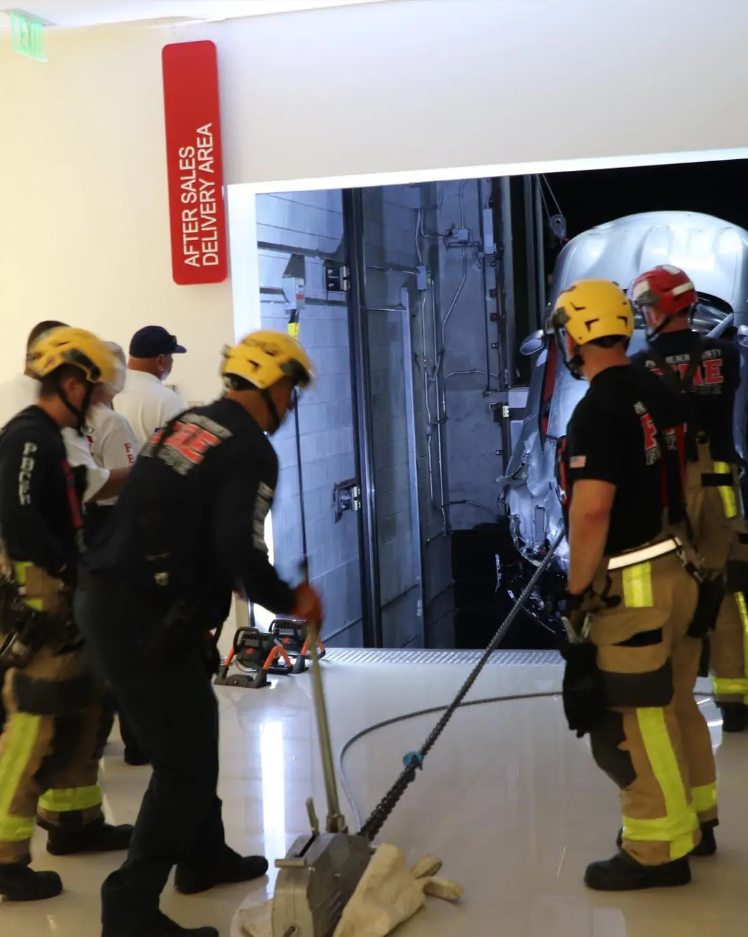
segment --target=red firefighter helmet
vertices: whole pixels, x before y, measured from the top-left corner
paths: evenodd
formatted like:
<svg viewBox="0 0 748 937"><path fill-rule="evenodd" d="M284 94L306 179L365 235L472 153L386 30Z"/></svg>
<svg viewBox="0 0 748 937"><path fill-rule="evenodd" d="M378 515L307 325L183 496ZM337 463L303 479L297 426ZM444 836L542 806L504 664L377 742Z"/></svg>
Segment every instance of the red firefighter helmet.
<svg viewBox="0 0 748 937"><path fill-rule="evenodd" d="M633 304L638 308L650 306L666 316L674 316L686 311L699 300L693 283L684 271L672 265L664 264L643 273L635 279L629 291L629 296Z"/></svg>

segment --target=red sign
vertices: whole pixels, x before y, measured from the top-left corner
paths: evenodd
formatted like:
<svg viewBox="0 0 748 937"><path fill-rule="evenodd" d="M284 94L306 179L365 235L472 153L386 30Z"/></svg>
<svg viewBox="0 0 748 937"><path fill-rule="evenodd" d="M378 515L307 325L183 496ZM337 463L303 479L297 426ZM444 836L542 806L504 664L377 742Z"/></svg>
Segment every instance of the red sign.
<svg viewBox="0 0 748 937"><path fill-rule="evenodd" d="M216 45L209 40L166 45L163 50L163 73L173 278L177 284L186 285L223 282L227 276L227 240L223 185L217 58Z"/></svg>

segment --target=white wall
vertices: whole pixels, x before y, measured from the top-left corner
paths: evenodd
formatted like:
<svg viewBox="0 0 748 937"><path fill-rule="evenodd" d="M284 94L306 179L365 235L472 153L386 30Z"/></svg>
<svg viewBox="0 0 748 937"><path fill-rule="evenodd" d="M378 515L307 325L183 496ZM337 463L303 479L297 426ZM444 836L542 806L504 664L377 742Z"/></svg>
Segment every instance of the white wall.
<svg viewBox="0 0 748 937"><path fill-rule="evenodd" d="M210 37L218 44L221 75L226 177L229 183L254 182L279 191L311 178L425 169L431 178L482 175L484 166L509 166L520 172L528 162L742 147L748 145L745 38L748 33L748 5L740 0L605 0L395 0L354 7L178 28L139 26L50 32L46 66L13 54L7 35L0 50L0 311L4 329L0 352L0 380L18 367L26 331L36 320L53 316L73 321L123 343L139 325L159 321L178 334L192 352L175 370L174 379L187 399L202 399L214 393L220 346L233 336L231 286L177 287L171 282L163 129L160 51L165 42Z"/></svg>

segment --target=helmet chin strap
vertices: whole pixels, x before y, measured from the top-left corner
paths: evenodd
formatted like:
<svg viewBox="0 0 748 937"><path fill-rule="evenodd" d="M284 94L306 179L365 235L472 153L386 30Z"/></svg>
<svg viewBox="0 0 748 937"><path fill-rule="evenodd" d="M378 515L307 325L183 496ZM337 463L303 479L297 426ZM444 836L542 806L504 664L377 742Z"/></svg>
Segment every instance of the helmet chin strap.
<svg viewBox="0 0 748 937"><path fill-rule="evenodd" d="M569 358L567 357L566 344L561 329L557 327L554 329L556 336L557 345L564 365L575 380L583 380L584 376L582 370L584 362L579 350L580 346L575 345L575 353Z"/></svg>
<svg viewBox="0 0 748 937"><path fill-rule="evenodd" d="M661 323L657 327L646 333L646 339L648 343L654 340L666 327L673 319L675 317L664 317ZM695 311L695 306L688 307L689 324L692 324L693 318ZM647 322L646 316L644 321Z"/></svg>
<svg viewBox="0 0 748 937"><path fill-rule="evenodd" d="M567 360L564 357L564 362L567 368L575 380L584 380L584 375L582 370L584 363L583 358L579 352L576 352L571 358Z"/></svg>
<svg viewBox="0 0 748 937"><path fill-rule="evenodd" d="M86 381L86 392L83 399L82 407L79 409L73 406L61 386L58 392L60 398L66 407L76 418L76 424L75 428L78 434L82 436L85 424L86 415L90 406L91 399L94 389L94 385Z"/></svg>
<svg viewBox="0 0 748 937"><path fill-rule="evenodd" d="M276 406L269 389L267 388L261 390L261 396L265 403L270 415L272 421L271 426L268 430L269 435L275 434L281 425L281 420Z"/></svg>
<svg viewBox="0 0 748 937"><path fill-rule="evenodd" d="M666 317L656 328L647 331L646 335L646 339L648 343L654 340L662 331L667 325L669 320Z"/></svg>

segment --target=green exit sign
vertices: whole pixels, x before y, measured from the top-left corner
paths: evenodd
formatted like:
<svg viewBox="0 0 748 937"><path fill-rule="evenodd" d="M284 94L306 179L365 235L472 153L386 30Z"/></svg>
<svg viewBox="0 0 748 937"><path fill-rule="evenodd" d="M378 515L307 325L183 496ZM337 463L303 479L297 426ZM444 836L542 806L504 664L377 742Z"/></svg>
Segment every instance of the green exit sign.
<svg viewBox="0 0 748 937"><path fill-rule="evenodd" d="M43 23L39 20L20 11L11 10L10 12L13 48L19 53L35 60L42 62L47 62L43 49Z"/></svg>

